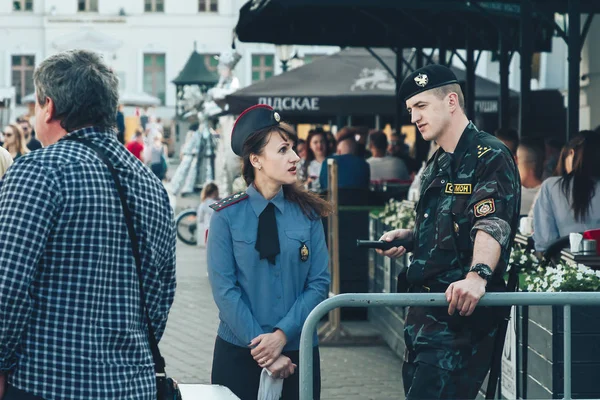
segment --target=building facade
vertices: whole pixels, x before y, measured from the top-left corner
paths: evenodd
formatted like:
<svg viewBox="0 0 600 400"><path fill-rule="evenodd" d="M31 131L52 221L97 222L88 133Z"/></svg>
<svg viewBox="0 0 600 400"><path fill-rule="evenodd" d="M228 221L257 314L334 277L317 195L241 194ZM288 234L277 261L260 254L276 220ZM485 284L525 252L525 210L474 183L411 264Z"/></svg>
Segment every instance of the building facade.
<svg viewBox="0 0 600 400"><path fill-rule="evenodd" d="M34 69L43 59L57 52L73 48L84 48L100 52L120 77L120 91L132 94L144 92L161 99L161 106L156 108L156 115L168 119L174 116L176 96L175 87L171 82L182 69L194 48L206 57L207 67L216 69L217 60L213 57L231 46L240 8L246 0L10 0L0 1L0 88L14 88L16 108L14 114L18 115L28 110L23 100L34 93L32 77ZM250 44L236 42L236 48L243 55L235 70L242 86L281 72L281 65L276 55L275 46L267 44ZM328 48L304 46L297 49L300 55L308 58L337 51L335 47Z"/></svg>

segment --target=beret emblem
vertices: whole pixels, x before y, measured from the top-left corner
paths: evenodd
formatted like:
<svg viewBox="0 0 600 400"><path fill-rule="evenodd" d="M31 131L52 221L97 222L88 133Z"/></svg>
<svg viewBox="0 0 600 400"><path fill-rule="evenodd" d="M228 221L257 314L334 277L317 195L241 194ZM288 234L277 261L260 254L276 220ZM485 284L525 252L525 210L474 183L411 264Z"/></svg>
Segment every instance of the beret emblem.
<svg viewBox="0 0 600 400"><path fill-rule="evenodd" d="M428 83L429 80L427 75L425 74L419 73L414 79L415 83L419 86L421 87L425 87Z"/></svg>

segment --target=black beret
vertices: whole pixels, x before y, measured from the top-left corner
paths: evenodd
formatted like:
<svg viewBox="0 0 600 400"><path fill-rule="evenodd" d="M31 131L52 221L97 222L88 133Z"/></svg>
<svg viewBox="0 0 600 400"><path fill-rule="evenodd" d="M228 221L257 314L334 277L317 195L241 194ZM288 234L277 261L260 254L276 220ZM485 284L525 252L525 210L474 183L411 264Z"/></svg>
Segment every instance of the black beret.
<svg viewBox="0 0 600 400"><path fill-rule="evenodd" d="M259 104L248 108L239 115L234 125L231 136L231 146L234 153L239 156L242 156L243 146L247 138L253 133L266 128L279 125L280 115L270 106L263 104Z"/></svg>
<svg viewBox="0 0 600 400"><path fill-rule="evenodd" d="M402 83L399 92L399 97L404 101L422 92L439 87L451 84L459 83L454 73L447 67L436 64L432 64L416 70L406 77Z"/></svg>

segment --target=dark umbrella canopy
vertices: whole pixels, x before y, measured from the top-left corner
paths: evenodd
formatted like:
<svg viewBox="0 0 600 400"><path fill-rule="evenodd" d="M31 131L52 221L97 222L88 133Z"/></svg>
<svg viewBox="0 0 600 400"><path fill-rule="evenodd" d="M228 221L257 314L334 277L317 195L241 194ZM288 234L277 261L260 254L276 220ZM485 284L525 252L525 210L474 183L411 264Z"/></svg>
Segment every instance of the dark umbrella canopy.
<svg viewBox="0 0 600 400"><path fill-rule="evenodd" d="M483 50L497 50L499 45L499 27L507 35L510 51L518 48L519 17L518 9L509 3L453 0L259 0L251 0L241 8L236 33L242 42L261 42L281 44L387 47L396 48L433 48L464 49L469 39L471 48ZM550 51L554 25L536 18L532 23L536 32L535 45L537 51ZM551 12L547 12L549 20L553 20Z"/></svg>
<svg viewBox="0 0 600 400"><path fill-rule="evenodd" d="M233 93L226 98L230 112L237 114L252 105L262 103L268 104L281 111L287 116L387 115L396 115L395 81L375 58L366 49L348 48L333 55L319 58L312 63L256 83ZM498 85L486 79L476 77L476 109L481 112L497 111ZM375 51L389 67L395 65L396 59L395 53L388 49L380 49ZM452 68L460 81L464 82L466 78L465 71L457 68Z"/></svg>

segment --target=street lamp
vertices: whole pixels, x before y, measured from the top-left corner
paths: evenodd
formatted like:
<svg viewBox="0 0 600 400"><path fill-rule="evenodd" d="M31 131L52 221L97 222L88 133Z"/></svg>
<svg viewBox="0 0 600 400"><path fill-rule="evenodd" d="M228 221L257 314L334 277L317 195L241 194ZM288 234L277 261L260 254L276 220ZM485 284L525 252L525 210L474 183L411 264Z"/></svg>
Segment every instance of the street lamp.
<svg viewBox="0 0 600 400"><path fill-rule="evenodd" d="M286 72L288 68L288 62L291 58L293 54L294 46L292 45L277 45L276 48L276 52L277 58L281 61L282 71Z"/></svg>

